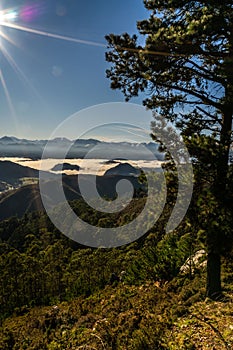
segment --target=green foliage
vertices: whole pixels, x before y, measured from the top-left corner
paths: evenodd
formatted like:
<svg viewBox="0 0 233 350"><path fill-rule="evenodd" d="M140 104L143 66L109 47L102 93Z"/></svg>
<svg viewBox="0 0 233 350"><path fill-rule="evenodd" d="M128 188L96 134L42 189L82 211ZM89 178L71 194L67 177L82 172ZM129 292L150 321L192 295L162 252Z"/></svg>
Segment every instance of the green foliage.
<svg viewBox="0 0 233 350"><path fill-rule="evenodd" d="M106 60L113 64L107 71L107 76L111 81L111 88L122 90L127 100L141 92L147 92L149 96L144 100L144 104L150 108L155 108L157 112L172 120L176 119L179 126L191 135L194 133L198 134L205 130L218 132L220 124L218 117L219 111L224 112L224 106L228 105L232 114L232 79L233 75L232 38L231 30L232 22L232 1L213 1L209 2L201 1L196 3L188 1L174 1L160 2L151 0L144 2L145 6L150 12L149 18L138 22L137 25L140 36L145 36L145 46L143 47L137 43L137 36L128 34L116 35L111 34L106 37L110 49L106 54ZM176 107L190 107L181 114L177 112ZM212 92L219 88L217 94ZM223 91L226 86L229 91ZM206 106L210 106L209 112Z"/></svg>
<svg viewBox="0 0 233 350"><path fill-rule="evenodd" d="M82 247L59 233L46 216L36 213L31 214L19 220L14 218L0 223L0 267L2 272L0 278L0 302L1 308L0 349L66 349L91 347L95 349L162 349L167 350L171 348L170 331L175 324L181 325L183 317L186 321L188 309L204 298L204 286L205 277L202 270L198 270L191 277L179 273L180 267L190 255L201 247L195 226L190 223L193 216L197 211L196 207L191 206L188 214L190 218L185 220L175 233L163 235L164 218L162 217L148 235L129 245L113 249L94 249ZM223 281L228 291L232 292L232 259L231 252L227 252ZM193 346L192 337L181 332L172 341L178 344L176 349L185 345ZM171 204L176 192L176 180L167 174L169 183L174 192L169 198ZM115 218L123 223L134 212L133 202L127 215ZM112 272L120 277L123 270L122 280L109 284ZM101 218L89 216L89 220L97 222ZM82 203L75 202L74 206L82 210ZM135 199L136 208L141 209L140 201Z"/></svg>
<svg viewBox="0 0 233 350"><path fill-rule="evenodd" d="M184 235L190 227L183 226L184 232L165 236L163 232L164 223L170 211L169 203L173 203L176 193L176 181L167 175L168 186L172 189L164 214L151 231L149 236L142 237L139 241L123 247L114 249L94 249L83 247L60 234L45 215L33 213L28 215L21 219L13 218L0 223L0 267L2 271L0 279L0 304L1 318L14 312L23 313L26 307L53 304L63 300L69 300L80 295L88 296L104 288L110 281L110 277L113 273L120 276L121 271L124 271L124 283L139 285L149 279L164 281L172 280L177 274L181 265L187 257L190 251L189 247L191 243L189 234ZM144 198L135 198L126 211L115 217L116 225L123 225L139 213L144 204ZM107 215L87 213L92 224L109 219ZM86 205L83 201L72 203L74 209L85 215Z"/></svg>
<svg viewBox="0 0 233 350"><path fill-rule="evenodd" d="M156 235L152 234L146 239L143 247L138 254L138 259L133 262L129 270L127 280L128 282L136 284L146 280L151 280L158 281L162 283L172 280L176 276L178 275L180 268L193 251L197 251L200 246L192 233L184 233L180 237L177 231L176 233L167 234L157 243Z"/></svg>
<svg viewBox="0 0 233 350"><path fill-rule="evenodd" d="M165 331L172 323L176 317L176 309L177 299L176 295L171 293L169 299L166 298L167 291L156 287L151 283L147 283L139 287L129 286L122 284L117 287L107 287L100 293L94 294L88 298L80 298L68 303L64 303L60 304L56 307L50 307L31 310L29 314L24 316L11 318L5 321L3 326L4 331L9 337L1 338L0 345L0 349L3 349L6 344L10 342L10 332L13 330L11 337L13 342L12 350L17 348L21 349L25 348L46 349L58 349L81 348L87 346L100 349L141 349L166 349L164 335ZM172 305L174 309L169 310L168 305Z"/></svg>
<svg viewBox="0 0 233 350"><path fill-rule="evenodd" d="M29 307L37 305L43 305L56 303L62 300L69 300L80 295L88 296L94 292L105 287L109 282L110 277L112 273L119 275L122 270L127 270L131 262L131 258L136 256L138 245L136 244L126 247L115 249L94 249L83 247L67 238L58 232L45 215L33 213L21 219L17 219L13 218L0 223L0 268L2 272L0 278L0 308L1 318L14 312L21 313L25 306ZM130 210L134 216L133 205L131 209L121 217L115 219L124 223L130 215ZM73 206L85 212L85 207L82 207L83 203L75 202ZM98 223L99 217L89 215L89 221ZM140 209L141 205L135 198L135 208ZM102 220L105 220L102 214Z"/></svg>

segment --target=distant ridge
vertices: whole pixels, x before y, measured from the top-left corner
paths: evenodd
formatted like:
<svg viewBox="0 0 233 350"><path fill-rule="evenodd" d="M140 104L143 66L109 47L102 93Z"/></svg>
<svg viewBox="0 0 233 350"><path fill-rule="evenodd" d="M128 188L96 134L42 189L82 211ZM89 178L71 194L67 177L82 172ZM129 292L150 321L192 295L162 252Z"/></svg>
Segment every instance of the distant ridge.
<svg viewBox="0 0 233 350"><path fill-rule="evenodd" d="M0 220L4 220L12 216L22 217L24 214L35 211L44 212L45 210L41 198L39 186L38 184L33 184L29 185L26 185L14 190L8 192L0 198ZM65 194L68 200L80 199L80 194L74 189L64 183L63 188ZM56 185L56 182L50 180L47 185L52 186ZM61 188L57 188L57 191L61 191Z"/></svg>
<svg viewBox="0 0 233 350"><path fill-rule="evenodd" d="M8 191L0 196L0 220L4 220L12 216L22 217L26 213L36 211L45 211L41 198L39 186L38 184L29 184L31 185L26 185L14 190ZM138 190L141 192L146 190L145 185L141 184L135 176L96 176L96 182L97 190L102 197L111 199L116 198L116 186L119 181L126 178L131 182L135 190L135 196ZM83 200L78 186L78 175L71 175L69 176L63 176L63 186L54 179L49 179L45 184L48 188L48 193L52 190L53 193L59 193L63 190L68 201L79 200ZM82 176L83 185L86 189L86 193L92 194L93 175Z"/></svg>
<svg viewBox="0 0 233 350"><path fill-rule="evenodd" d="M33 140L21 139L11 136L4 136L0 138L0 153L1 157L19 157L35 159L41 159L46 145L46 158L55 158L59 159L64 157L64 150L67 150L66 158L84 158L88 152L95 150L91 154L92 158L107 159L120 159L125 158L133 160L163 160L164 156L158 149L158 145L154 142L142 143L135 143L123 141L121 142L111 142L101 141L94 138L70 140L64 137L60 137L49 140Z"/></svg>
<svg viewBox="0 0 233 350"><path fill-rule="evenodd" d="M20 140L21 142L21 140L15 137L7 136L3 136L5 137L0 138L0 143L5 144L18 143Z"/></svg>
<svg viewBox="0 0 233 350"><path fill-rule="evenodd" d="M7 161L0 161L0 180L9 182L17 180L20 178L25 177L38 177L39 175L39 171L28 167L27 166L23 166L13 162Z"/></svg>
<svg viewBox="0 0 233 350"><path fill-rule="evenodd" d="M33 169L29 167L18 164L13 162L7 161L0 161L0 181L9 183L10 184L14 185L18 183L21 178L29 177L30 178L38 178L39 176L39 170Z"/></svg>

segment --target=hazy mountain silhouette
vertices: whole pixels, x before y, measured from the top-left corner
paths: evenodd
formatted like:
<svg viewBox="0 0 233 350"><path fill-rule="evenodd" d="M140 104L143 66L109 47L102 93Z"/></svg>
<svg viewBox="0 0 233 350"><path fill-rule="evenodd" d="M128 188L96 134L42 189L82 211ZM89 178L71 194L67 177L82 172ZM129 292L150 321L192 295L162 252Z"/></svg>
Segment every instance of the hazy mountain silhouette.
<svg viewBox="0 0 233 350"><path fill-rule="evenodd" d="M153 142L145 143L115 142L106 142L93 139L79 139L72 141L63 137L50 140L35 140L19 139L15 137L3 136L5 137L0 138L0 153L2 157L22 157L36 159L41 158L46 144L47 158L64 158L64 149L68 150L67 158L82 158L86 156L88 152L94 149L96 151L92 154L92 158L109 159L115 158L116 159L122 159L122 155L125 155L127 159L137 160L141 159L146 160L163 160L163 154L158 151L158 144Z"/></svg>
<svg viewBox="0 0 233 350"><path fill-rule="evenodd" d="M105 172L104 176L114 175L129 176L139 176L141 172L139 168L134 167L128 163L121 163L116 166L109 169Z"/></svg>
<svg viewBox="0 0 233 350"><path fill-rule="evenodd" d="M79 171L81 169L79 165L67 163L60 163L62 164L58 164L54 166L51 170L54 171L72 170L73 170Z"/></svg>

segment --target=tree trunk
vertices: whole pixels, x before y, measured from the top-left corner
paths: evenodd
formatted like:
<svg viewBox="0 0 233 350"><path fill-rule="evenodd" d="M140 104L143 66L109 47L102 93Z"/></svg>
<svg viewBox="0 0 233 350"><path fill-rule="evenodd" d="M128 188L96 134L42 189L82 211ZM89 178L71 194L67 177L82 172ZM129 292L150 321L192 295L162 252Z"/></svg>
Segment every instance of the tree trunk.
<svg viewBox="0 0 233 350"><path fill-rule="evenodd" d="M218 204L218 208L225 210L226 208L227 186L227 182L228 166L230 147L231 141L232 119L233 108L232 105L226 108L226 112L222 117L222 128L220 136L220 142L218 155L216 160L217 162L217 172L213 190ZM220 297L222 293L221 286L221 242L221 236L225 234L221 230L221 224L220 226L220 230L213 235L213 231L211 229L207 234L207 245L208 249L207 266L207 281L206 292L207 296L213 299L216 299Z"/></svg>
<svg viewBox="0 0 233 350"><path fill-rule="evenodd" d="M219 298L221 295L221 259L220 255L221 254L209 252L211 253L208 253L207 262L207 297L208 297L215 300Z"/></svg>

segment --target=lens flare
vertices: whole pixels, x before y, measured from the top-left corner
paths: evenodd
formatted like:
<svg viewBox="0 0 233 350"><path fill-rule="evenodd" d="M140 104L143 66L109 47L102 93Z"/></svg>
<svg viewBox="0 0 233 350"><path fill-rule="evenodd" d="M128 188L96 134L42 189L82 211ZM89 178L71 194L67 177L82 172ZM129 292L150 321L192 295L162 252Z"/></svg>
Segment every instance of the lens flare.
<svg viewBox="0 0 233 350"><path fill-rule="evenodd" d="M39 4L35 4L33 5L26 5L19 11L19 15L20 19L21 19L25 22L30 22L34 20L36 18L43 12L42 9Z"/></svg>

